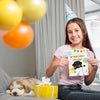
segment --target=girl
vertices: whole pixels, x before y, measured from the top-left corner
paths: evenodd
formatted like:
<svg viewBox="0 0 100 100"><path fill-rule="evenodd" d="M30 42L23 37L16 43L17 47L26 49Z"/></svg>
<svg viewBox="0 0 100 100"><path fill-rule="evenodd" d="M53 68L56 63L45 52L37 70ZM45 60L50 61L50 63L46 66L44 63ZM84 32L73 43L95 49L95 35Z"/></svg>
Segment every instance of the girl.
<svg viewBox="0 0 100 100"><path fill-rule="evenodd" d="M100 93L95 93L95 91L91 91L89 94L88 92L81 89L81 85L83 84L83 80L86 85L90 85L94 79L98 68L98 62L94 54L94 52L90 43L86 26L83 20L79 18L74 18L69 21L66 26L66 38L65 45L62 46L57 49L54 55L54 57L51 63L46 72L47 77L48 77L52 76L55 71L59 65L59 74L58 91L58 99L65 100L74 100L72 99L79 100L94 100L93 96L94 98L95 96L93 95L98 95L96 96L96 100L100 100ZM86 50L87 56L87 60L89 64L89 75L87 76L79 76L69 77L68 64L67 50L78 49L82 49L85 48ZM91 96L89 95L92 94ZM84 95L85 93L85 97Z"/></svg>

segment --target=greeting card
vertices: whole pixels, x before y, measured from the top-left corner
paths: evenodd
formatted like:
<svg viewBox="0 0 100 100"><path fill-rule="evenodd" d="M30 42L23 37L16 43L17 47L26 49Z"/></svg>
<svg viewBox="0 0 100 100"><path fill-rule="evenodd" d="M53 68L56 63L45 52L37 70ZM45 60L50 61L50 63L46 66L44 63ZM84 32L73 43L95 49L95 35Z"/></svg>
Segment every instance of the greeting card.
<svg viewBox="0 0 100 100"><path fill-rule="evenodd" d="M86 49L73 49L75 50L70 50L67 52L69 63L69 76L81 76L88 75L89 74L88 69L87 57L86 53Z"/></svg>

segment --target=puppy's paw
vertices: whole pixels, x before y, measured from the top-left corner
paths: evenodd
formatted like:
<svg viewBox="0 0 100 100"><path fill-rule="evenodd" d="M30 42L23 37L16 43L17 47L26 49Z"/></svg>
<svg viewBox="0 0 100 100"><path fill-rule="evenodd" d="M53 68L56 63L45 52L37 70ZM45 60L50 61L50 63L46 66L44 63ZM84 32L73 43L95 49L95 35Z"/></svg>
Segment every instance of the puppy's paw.
<svg viewBox="0 0 100 100"><path fill-rule="evenodd" d="M6 92L7 94L11 95L11 94L10 90L6 90Z"/></svg>
<svg viewBox="0 0 100 100"><path fill-rule="evenodd" d="M21 96L29 96L29 94L27 93L25 93Z"/></svg>
<svg viewBox="0 0 100 100"><path fill-rule="evenodd" d="M34 92L32 91L30 91L29 95L32 96L34 96Z"/></svg>
<svg viewBox="0 0 100 100"><path fill-rule="evenodd" d="M24 93L23 96L32 96L33 97L34 96L34 92L32 91L28 92L30 93Z"/></svg>

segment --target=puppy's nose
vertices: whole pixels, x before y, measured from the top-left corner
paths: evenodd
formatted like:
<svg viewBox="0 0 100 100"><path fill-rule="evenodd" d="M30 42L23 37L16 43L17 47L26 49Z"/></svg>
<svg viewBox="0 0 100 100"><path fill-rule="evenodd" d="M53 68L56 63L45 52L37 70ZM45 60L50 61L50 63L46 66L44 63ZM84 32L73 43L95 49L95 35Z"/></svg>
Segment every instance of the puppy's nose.
<svg viewBox="0 0 100 100"><path fill-rule="evenodd" d="M16 96L17 96L17 92L13 92L13 95Z"/></svg>

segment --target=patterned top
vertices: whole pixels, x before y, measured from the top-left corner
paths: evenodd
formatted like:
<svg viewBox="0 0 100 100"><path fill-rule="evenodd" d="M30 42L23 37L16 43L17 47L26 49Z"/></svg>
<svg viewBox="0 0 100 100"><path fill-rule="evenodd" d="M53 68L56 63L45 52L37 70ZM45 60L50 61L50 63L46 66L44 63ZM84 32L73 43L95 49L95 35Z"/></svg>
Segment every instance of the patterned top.
<svg viewBox="0 0 100 100"><path fill-rule="evenodd" d="M84 76L69 76L69 73L68 66L63 66L65 67L59 67L59 80L58 84L61 85L65 85L78 84L82 85L84 80ZM72 50L71 46L69 45L64 45L60 47L59 47L54 54L54 56L55 56L59 59L62 57L68 58L67 53L68 50ZM87 48L85 48L86 50L87 58L94 58L94 53Z"/></svg>

